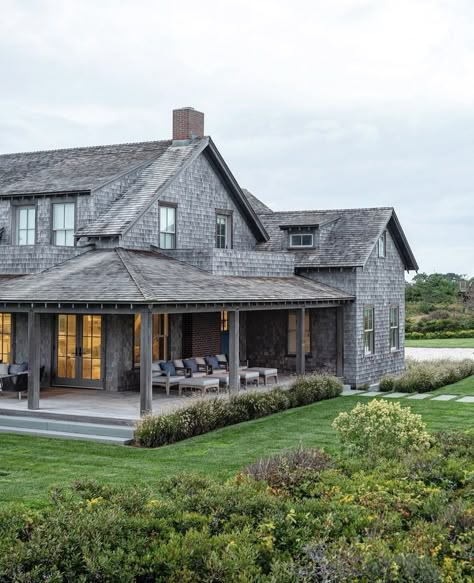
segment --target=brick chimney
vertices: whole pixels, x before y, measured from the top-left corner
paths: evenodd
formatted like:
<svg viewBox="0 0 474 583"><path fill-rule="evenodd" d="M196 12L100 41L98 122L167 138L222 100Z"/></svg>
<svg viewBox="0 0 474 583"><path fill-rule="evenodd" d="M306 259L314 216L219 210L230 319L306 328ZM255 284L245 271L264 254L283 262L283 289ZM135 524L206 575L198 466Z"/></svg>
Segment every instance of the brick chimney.
<svg viewBox="0 0 474 583"><path fill-rule="evenodd" d="M204 137L204 114L191 107L185 107L179 109L173 110L173 142L190 141L197 137Z"/></svg>

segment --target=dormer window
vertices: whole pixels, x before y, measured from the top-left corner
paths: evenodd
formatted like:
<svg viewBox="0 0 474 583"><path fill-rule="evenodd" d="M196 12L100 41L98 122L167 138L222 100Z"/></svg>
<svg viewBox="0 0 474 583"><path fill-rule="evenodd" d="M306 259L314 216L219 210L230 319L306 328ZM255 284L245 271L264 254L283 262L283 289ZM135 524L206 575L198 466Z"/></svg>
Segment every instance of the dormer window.
<svg viewBox="0 0 474 583"><path fill-rule="evenodd" d="M290 237L289 246L294 248L295 247L314 247L314 237L313 233L290 233Z"/></svg>

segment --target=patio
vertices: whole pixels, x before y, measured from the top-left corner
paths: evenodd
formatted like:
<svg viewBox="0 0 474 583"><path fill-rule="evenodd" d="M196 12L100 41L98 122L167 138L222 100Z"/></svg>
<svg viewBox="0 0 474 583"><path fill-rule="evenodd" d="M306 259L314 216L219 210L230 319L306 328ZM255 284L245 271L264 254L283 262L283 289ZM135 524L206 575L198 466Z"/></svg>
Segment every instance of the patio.
<svg viewBox="0 0 474 583"><path fill-rule="evenodd" d="M103 420L109 423L119 423L130 424L140 419L140 393L136 391L128 391L114 392L101 390L54 387L41 389L41 408L34 411L28 410L28 403L26 397L19 401L16 393L0 392L0 415L26 415L36 417L50 417L74 420ZM172 390L170 396L166 396L164 389L153 389L153 414L164 414L193 403L198 399L216 398L216 393L207 393L203 395L197 391L187 391L179 398L177 390ZM249 387L238 392L257 391L261 392L271 390L277 384L269 383L266 387L262 384L258 387ZM293 376L287 375L279 378L278 386L283 388L289 386ZM237 392L222 392L217 396L224 399Z"/></svg>

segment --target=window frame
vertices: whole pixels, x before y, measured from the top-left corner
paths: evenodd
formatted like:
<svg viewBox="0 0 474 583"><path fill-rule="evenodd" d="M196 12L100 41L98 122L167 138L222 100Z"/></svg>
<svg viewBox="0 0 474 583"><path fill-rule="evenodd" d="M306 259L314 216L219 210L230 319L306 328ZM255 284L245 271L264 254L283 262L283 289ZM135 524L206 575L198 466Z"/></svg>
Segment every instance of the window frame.
<svg viewBox="0 0 474 583"><path fill-rule="evenodd" d="M14 314L9 312L0 312L0 362L10 364L14 362L14 344L13 340L14 336ZM5 323L5 316L9 316L9 331L7 334L4 329ZM5 342L5 337L9 338L9 353L3 351L4 346Z"/></svg>
<svg viewBox="0 0 474 583"><path fill-rule="evenodd" d="M14 215L14 227L13 231L14 235L14 244L17 246L31 246L36 244L37 228L37 204L19 204L13 205ZM28 220L28 213L27 216L27 228L25 229L20 229L20 212L25 211L34 210L34 221L33 228L28 228L29 223ZM27 243L20 243L20 231L26 231L27 233L33 231L33 243L25 242Z"/></svg>
<svg viewBox="0 0 474 583"><path fill-rule="evenodd" d="M170 321L168 313L152 313L152 359L154 362L160 360L170 360L170 352L171 346L170 337ZM133 344L132 349L133 369L140 368L140 341L141 313L135 313L133 321ZM162 354L159 353L162 348L163 350Z"/></svg>
<svg viewBox="0 0 474 583"><path fill-rule="evenodd" d="M364 306L363 315L363 324L364 356L371 356L375 354L375 310L373 305L369 304ZM366 314L371 314L372 326L366 326Z"/></svg>
<svg viewBox="0 0 474 583"><path fill-rule="evenodd" d="M216 249L233 249L233 219L232 212L226 211L227 210L216 209L215 216L215 238L214 243ZM218 233L219 220L220 218L224 219L225 232L224 237L224 246L220 246L218 243L220 237L221 239L223 235Z"/></svg>
<svg viewBox="0 0 474 583"><path fill-rule="evenodd" d="M297 327L297 315L295 310L288 310L287 321L286 355L292 357L296 356ZM312 337L312 322L310 310L305 310L305 328L304 332L305 338L305 356L311 355ZM294 323L294 328L290 328L290 320L291 316L295 316ZM292 346L290 346L293 340L293 334L294 336L295 351L292 351Z"/></svg>
<svg viewBox="0 0 474 583"><path fill-rule="evenodd" d="M400 348L400 306L394 304L389 307L389 348L391 352L397 352ZM395 311L396 315L396 323L395 326L392 322L392 312ZM392 334L395 333L394 339L395 343L392 342Z"/></svg>
<svg viewBox="0 0 474 583"><path fill-rule="evenodd" d="M289 240L288 244L289 248L298 249L314 248L314 241L315 239L314 232L289 232ZM311 238L311 244L303 244L303 237L310 236ZM293 237L301 237L301 244L293 244Z"/></svg>
<svg viewBox="0 0 474 583"><path fill-rule="evenodd" d="M382 235L379 238L377 242L377 253L379 258L386 258L387 254L387 240L386 231L384 231Z"/></svg>
<svg viewBox="0 0 474 583"><path fill-rule="evenodd" d="M163 202L159 206L159 249L172 250L177 248L177 208L178 208L176 204ZM174 231L164 230L162 228L162 210L166 210L167 216L170 209L172 209L174 213ZM167 237L171 237L173 246L170 247L166 246L162 246L162 234L166 240Z"/></svg>
<svg viewBox="0 0 474 583"><path fill-rule="evenodd" d="M77 215L77 205L75 200L57 200L51 202L51 210L50 214L51 218L51 243L53 246L68 247L72 247L76 246L76 241L74 235L76 231ZM71 229L61 228L63 229L55 229L55 207L59 205L73 205L73 228ZM57 232L65 232L65 240L66 242L67 233L71 231L72 229L72 245L68 245L66 244L62 245L57 243ZM65 217L65 210L64 212L64 219Z"/></svg>

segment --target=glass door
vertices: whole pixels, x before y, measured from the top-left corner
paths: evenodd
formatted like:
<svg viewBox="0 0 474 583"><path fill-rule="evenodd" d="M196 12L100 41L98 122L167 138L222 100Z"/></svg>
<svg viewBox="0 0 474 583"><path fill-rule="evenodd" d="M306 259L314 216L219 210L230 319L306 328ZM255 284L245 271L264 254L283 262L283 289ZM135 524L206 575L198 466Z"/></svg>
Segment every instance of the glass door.
<svg viewBox="0 0 474 583"><path fill-rule="evenodd" d="M103 388L102 359L103 343L102 316L94 315L70 315L60 314L57 318L55 353L56 372L54 382L57 385L98 388Z"/></svg>

